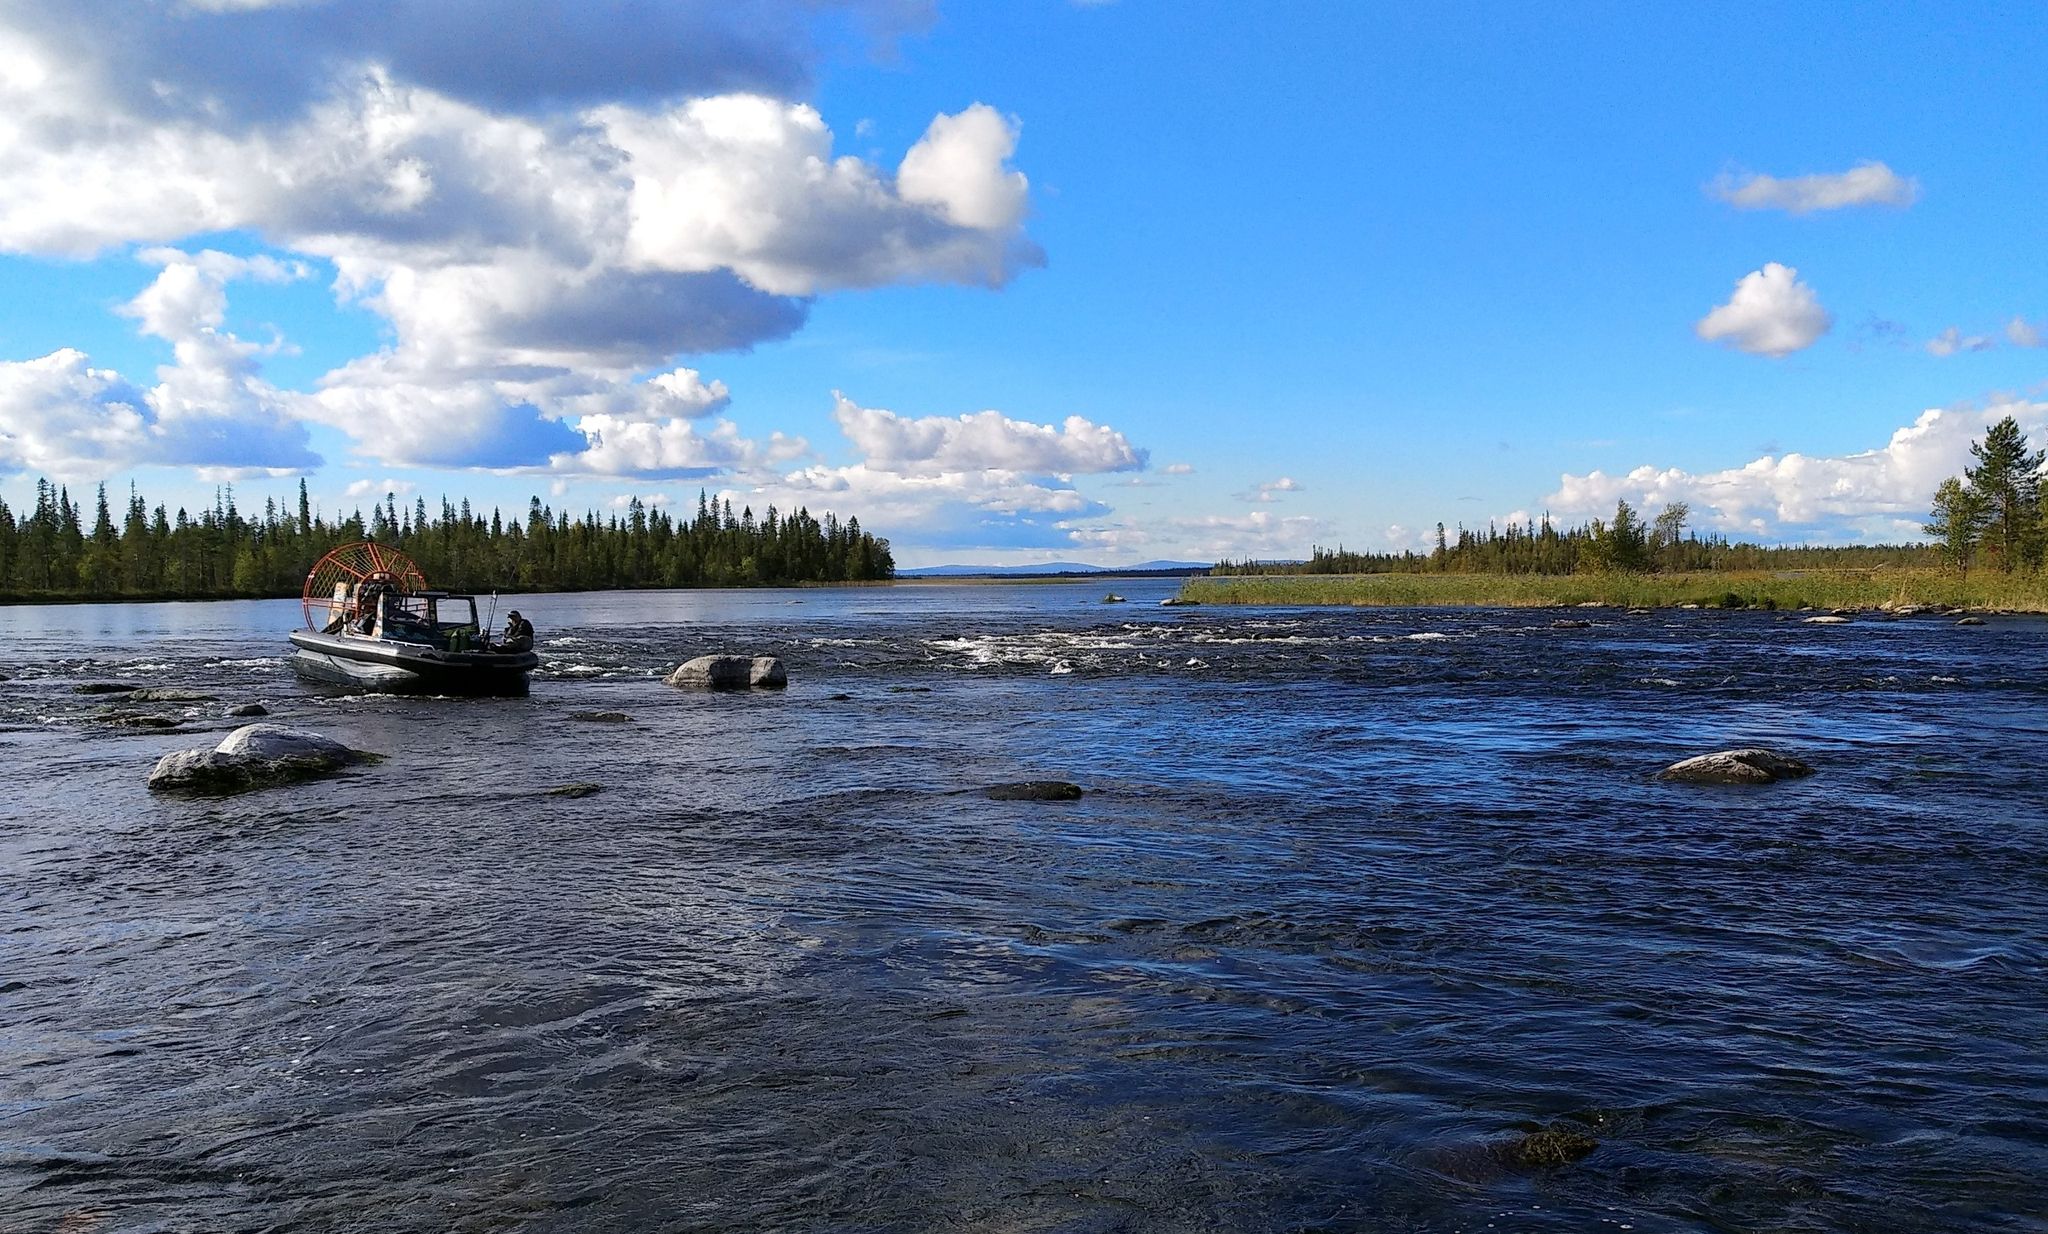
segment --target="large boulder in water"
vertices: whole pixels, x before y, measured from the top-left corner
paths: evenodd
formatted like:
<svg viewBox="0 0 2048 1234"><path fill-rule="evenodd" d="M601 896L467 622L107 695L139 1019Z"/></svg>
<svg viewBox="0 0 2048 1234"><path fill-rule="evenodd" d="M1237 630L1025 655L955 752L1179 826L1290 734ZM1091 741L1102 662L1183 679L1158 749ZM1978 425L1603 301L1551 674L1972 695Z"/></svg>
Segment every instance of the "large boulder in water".
<svg viewBox="0 0 2048 1234"><path fill-rule="evenodd" d="M1757 747L1716 752L1693 757L1673 764L1661 772L1661 778L1688 783L1728 784L1760 784L1811 775L1814 769L1799 760Z"/></svg>
<svg viewBox="0 0 2048 1234"><path fill-rule="evenodd" d="M694 658L680 665L665 678L667 684L678 687L720 690L734 690L752 688L784 688L788 683L783 663L775 657L753 657L734 655L708 655Z"/></svg>
<svg viewBox="0 0 2048 1234"><path fill-rule="evenodd" d="M355 753L340 742L317 733L276 724L259 723L238 727L218 744L216 751L227 756L265 759L304 758L348 760Z"/></svg>
<svg viewBox="0 0 2048 1234"><path fill-rule="evenodd" d="M236 729L212 749L192 749L164 755L149 774L148 787L155 791L203 795L224 795L326 776L367 756L318 733L269 724L255 724Z"/></svg>

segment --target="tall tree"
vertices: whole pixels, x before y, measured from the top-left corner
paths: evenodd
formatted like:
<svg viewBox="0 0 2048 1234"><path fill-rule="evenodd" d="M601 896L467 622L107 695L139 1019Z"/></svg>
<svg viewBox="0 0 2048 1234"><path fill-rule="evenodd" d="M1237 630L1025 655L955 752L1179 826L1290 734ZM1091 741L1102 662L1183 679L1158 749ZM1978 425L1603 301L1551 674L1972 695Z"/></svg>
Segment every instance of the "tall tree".
<svg viewBox="0 0 2048 1234"><path fill-rule="evenodd" d="M2030 451L2026 437L2013 417L2007 416L1988 429L1985 438L1970 448L1976 464L1965 471L1968 483L1984 501L1987 522L1985 542L2000 570L2009 572L2019 565L2036 563L2039 557L2042 482L2041 471L2048 452Z"/></svg>

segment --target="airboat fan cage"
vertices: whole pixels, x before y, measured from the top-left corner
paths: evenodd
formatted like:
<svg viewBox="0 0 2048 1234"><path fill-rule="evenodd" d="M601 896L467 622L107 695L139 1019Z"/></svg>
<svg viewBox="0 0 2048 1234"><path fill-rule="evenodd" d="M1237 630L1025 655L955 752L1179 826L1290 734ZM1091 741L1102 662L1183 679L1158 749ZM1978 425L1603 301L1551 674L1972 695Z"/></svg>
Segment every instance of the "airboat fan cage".
<svg viewBox="0 0 2048 1234"><path fill-rule="evenodd" d="M308 629L317 632L332 628L360 616L366 590L374 586L388 589L395 594L411 594L427 590L426 580L415 562L399 550L370 540L340 546L323 556L308 573L301 600Z"/></svg>

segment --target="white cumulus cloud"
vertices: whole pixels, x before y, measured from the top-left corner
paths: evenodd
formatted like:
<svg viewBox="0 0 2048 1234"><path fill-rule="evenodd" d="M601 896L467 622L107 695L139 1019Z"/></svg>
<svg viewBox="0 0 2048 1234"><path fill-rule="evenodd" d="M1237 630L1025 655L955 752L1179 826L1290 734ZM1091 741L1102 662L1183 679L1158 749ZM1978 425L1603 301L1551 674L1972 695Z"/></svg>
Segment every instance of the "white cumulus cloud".
<svg viewBox="0 0 2048 1234"><path fill-rule="evenodd" d="M1810 286L1798 280L1796 269L1772 262L1740 279L1730 300L1712 310L1696 324L1696 334L1703 340L1721 343L1752 354L1783 357L1811 346L1832 327L1832 319Z"/></svg>
<svg viewBox="0 0 2048 1234"><path fill-rule="evenodd" d="M1777 209L1797 214L1869 205L1909 206L1919 197L1918 181L1898 175L1882 162L1869 161L1841 173L1814 174L1785 178L1754 173L1722 176L1712 184L1712 193L1723 201L1742 209Z"/></svg>
<svg viewBox="0 0 2048 1234"><path fill-rule="evenodd" d="M2029 434L2041 435L2048 427L2048 403L2003 398L1982 409L1929 409L1895 432L1884 446L1840 456L1766 455L1736 467L1707 472L1644 465L1620 476L1599 471L1561 477L1560 487L1543 501L1546 509L1564 521L1611 516L1619 499L1649 514L1677 500L1690 505L1695 524L1742 536L1828 540L1874 539L1884 541L1917 539L1934 491L1942 479L1960 473L1970 462L1969 448L1996 420L2012 415Z"/></svg>
<svg viewBox="0 0 2048 1234"><path fill-rule="evenodd" d="M295 270L265 258L247 259L213 251L191 254L161 248L142 255L162 268L150 284L119 311L137 320L143 333L171 343L174 362L158 368L156 385L143 390L111 370L93 368L84 352L67 348L33 360L0 361L0 468L87 479L150 463L192 466L219 480L252 474L284 474L320 464L296 415L298 396L275 388L260 376L262 346L242 340L225 328L226 282L237 277L282 281L296 276Z"/></svg>
<svg viewBox="0 0 2048 1234"><path fill-rule="evenodd" d="M1147 453L1133 446L1120 432L1078 416L1068 416L1059 427L1016 420L992 410L957 416L906 417L889 410L864 408L836 391L834 418L871 470L911 475L986 470L1047 474L1103 473L1142 469Z"/></svg>
<svg viewBox="0 0 2048 1234"><path fill-rule="evenodd" d="M140 5L90 0L56 9L0 0L0 251L72 258L220 232L253 235L279 256L181 255L130 311L179 348L182 377L163 392L166 418L208 393L198 380L210 371L241 416L255 401L342 429L368 461L455 467L691 471L741 455L724 430L689 423L725 409L731 394L675 360L785 338L803 326L812 297L836 289L936 281L998 287L1043 258L1024 230L1030 185L1012 165L1019 124L979 102L936 117L895 167L833 152L833 134L816 108L790 97L806 86L815 11L840 7L883 38L929 19L922 0L849 0L804 7L752 0L720 5L596 6L540 0L509 7L440 0L375 0L372 18L350 5L239 0ZM254 381L250 350L222 332L220 285L232 279L304 276L311 257L334 269L336 296L387 321L389 344L332 370L309 397L275 399Z"/></svg>
<svg viewBox="0 0 2048 1234"><path fill-rule="evenodd" d="M388 495L402 496L411 494L417 487L413 482L388 477L381 481L373 481L366 478L353 481L344 488L343 494L346 498L360 500L365 498L380 499Z"/></svg>
<svg viewBox="0 0 2048 1234"><path fill-rule="evenodd" d="M768 443L734 469L745 484L730 493L736 504L857 515L873 528L885 527L911 550L970 552L986 560L1076 545L1073 529L1110 514L1109 507L1077 488L1074 476L1142 469L1147 455L1112 428L1073 415L1056 425L1018 420L990 410L959 416L912 417L859 405L835 391L835 419L858 458L845 466L818 462L788 470L776 464L808 448L801 442Z"/></svg>

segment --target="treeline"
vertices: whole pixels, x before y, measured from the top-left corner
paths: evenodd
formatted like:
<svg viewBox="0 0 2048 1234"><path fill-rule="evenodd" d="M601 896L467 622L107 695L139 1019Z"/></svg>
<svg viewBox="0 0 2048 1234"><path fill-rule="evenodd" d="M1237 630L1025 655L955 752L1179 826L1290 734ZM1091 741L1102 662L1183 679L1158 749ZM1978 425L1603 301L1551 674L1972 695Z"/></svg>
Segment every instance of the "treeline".
<svg viewBox="0 0 2048 1234"><path fill-rule="evenodd" d="M1546 516L1523 525L1456 528L1454 536L1439 522L1433 549L1427 552L1365 553L1316 547L1306 563L1220 562L1211 572L1216 575L1431 573L1487 575L1568 575L1580 573L1634 573L1931 567L1940 564L1939 549L1926 545L1783 547L1731 541L1719 535L1686 531L1690 507L1677 501L1646 522L1626 501L1621 501L1612 520L1595 519L1584 525L1560 529Z"/></svg>
<svg viewBox="0 0 2048 1234"><path fill-rule="evenodd" d="M435 514L421 497L407 510L388 495L384 503L333 521L314 513L302 479L294 511L268 498L260 516L242 514L228 488L197 514L150 504L132 489L118 519L101 484L90 520L66 489L38 480L34 510L17 514L0 499L0 599L208 598L297 595L313 562L339 544L370 539L398 547L417 561L431 585L464 591L746 586L886 580L895 574L889 543L864 531L857 519L813 518L805 508L784 516L771 506L761 516L700 493L694 517L676 518L635 498L622 515L573 517L532 499L522 519L443 500Z"/></svg>

